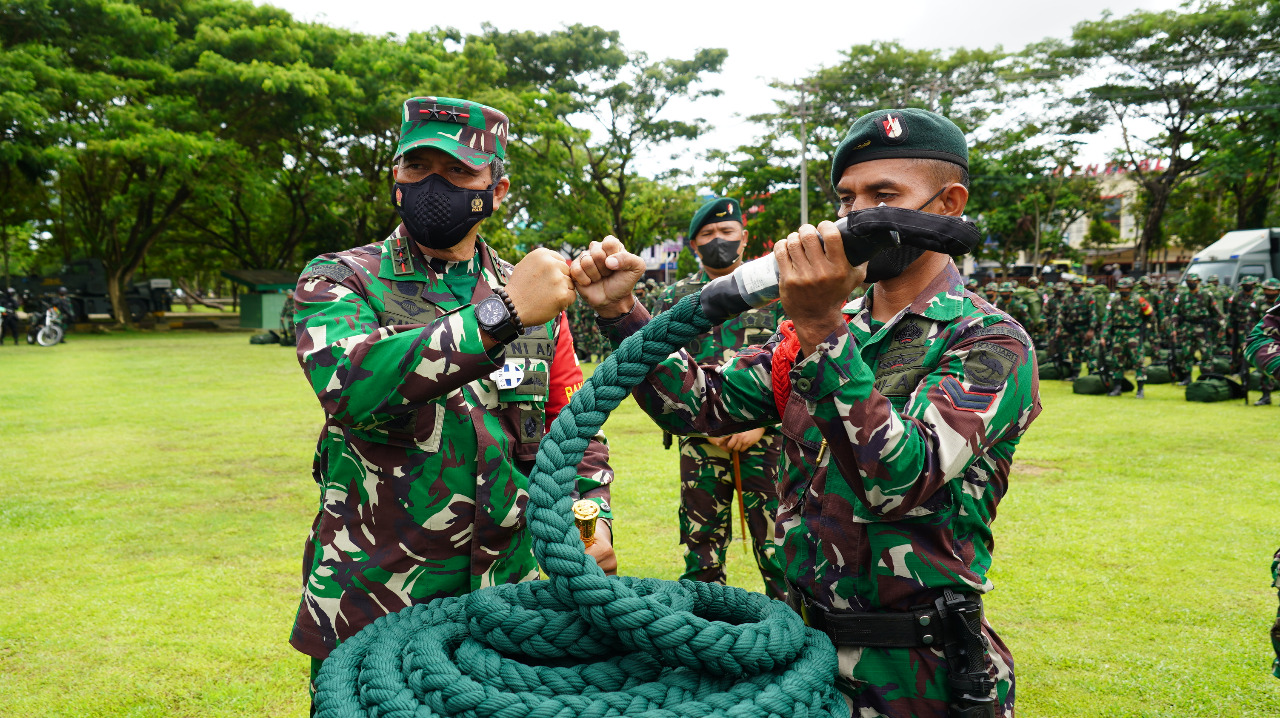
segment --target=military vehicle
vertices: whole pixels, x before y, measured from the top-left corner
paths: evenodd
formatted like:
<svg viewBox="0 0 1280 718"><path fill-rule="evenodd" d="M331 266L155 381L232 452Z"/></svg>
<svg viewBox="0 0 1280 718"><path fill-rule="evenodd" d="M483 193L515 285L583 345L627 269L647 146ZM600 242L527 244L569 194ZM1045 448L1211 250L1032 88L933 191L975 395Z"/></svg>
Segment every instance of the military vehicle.
<svg viewBox="0 0 1280 718"><path fill-rule="evenodd" d="M1184 275L1195 275L1203 279L1217 274L1223 286L1236 286L1240 278L1246 275L1253 275L1261 280L1280 275L1280 228L1238 230L1226 233L1216 242L1201 250L1194 255Z"/></svg>
<svg viewBox="0 0 1280 718"><path fill-rule="evenodd" d="M44 277L11 277L11 284L21 292L28 291L34 296L56 293L59 287L66 287L73 312L70 322L87 322L90 314L111 314L112 310L108 290L107 274L100 259L77 259L64 266L58 276ZM138 321L149 313L171 310L171 279L154 278L135 281L129 285L124 298L132 321Z"/></svg>

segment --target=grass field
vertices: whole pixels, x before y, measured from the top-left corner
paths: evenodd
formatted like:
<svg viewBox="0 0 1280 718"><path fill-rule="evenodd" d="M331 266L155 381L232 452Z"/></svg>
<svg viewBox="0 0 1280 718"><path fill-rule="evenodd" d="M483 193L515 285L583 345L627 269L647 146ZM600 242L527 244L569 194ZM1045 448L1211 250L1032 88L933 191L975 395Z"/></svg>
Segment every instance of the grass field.
<svg viewBox="0 0 1280 718"><path fill-rule="evenodd" d="M306 660L286 643L298 595L301 547L319 499L309 473L312 448L322 417L289 349L248 345L247 334L179 332L74 336L58 348L0 346L0 475L9 488L0 493L0 716L304 716ZM1267 587L1270 556L1280 542L1280 477L1275 468L1280 408L1187 404L1174 386L1150 387L1146 401L1073 396L1061 381L1043 386L1044 410L1017 453L1013 482L994 527L998 547L987 613L1013 650L1017 665L1019 713L1024 716L1280 716L1280 681L1269 676L1268 628L1276 609L1275 592ZM614 493L619 557L624 574L675 578L681 566L676 537L676 458L632 402L625 403L607 424L618 478ZM735 584L758 590L761 584L735 544L729 576Z"/></svg>

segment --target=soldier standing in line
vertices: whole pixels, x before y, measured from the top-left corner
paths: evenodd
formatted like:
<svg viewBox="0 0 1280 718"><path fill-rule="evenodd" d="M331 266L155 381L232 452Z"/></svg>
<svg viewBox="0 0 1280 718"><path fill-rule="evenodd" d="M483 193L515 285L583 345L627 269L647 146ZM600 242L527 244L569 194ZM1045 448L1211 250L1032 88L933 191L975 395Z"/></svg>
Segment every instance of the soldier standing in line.
<svg viewBox="0 0 1280 718"><path fill-rule="evenodd" d="M997 307L1015 320L1030 334L1034 335L1031 319L1031 311L1023 299L1015 294L1015 289L1012 282L1004 282L999 286Z"/></svg>
<svg viewBox="0 0 1280 718"><path fill-rule="evenodd" d="M992 281L984 285L982 295L984 299L993 305L997 303L999 294L999 283Z"/></svg>
<svg viewBox="0 0 1280 718"><path fill-rule="evenodd" d="M975 278L969 278L965 283L964 287L966 291L968 291L980 297L982 296L982 290L979 281Z"/></svg>
<svg viewBox="0 0 1280 718"><path fill-rule="evenodd" d="M1173 339L1178 351L1180 371L1182 378L1177 385L1184 386L1190 383L1192 370L1198 354L1199 365L1202 375L1211 366L1213 351L1222 326L1223 315L1215 297L1209 291L1200 291L1200 279L1194 274L1186 276L1187 291L1180 293L1174 301L1174 332Z"/></svg>
<svg viewBox="0 0 1280 718"><path fill-rule="evenodd" d="M867 264L850 267L837 225L825 221L816 228L808 224L775 245L781 299L789 318L766 346L747 349L717 371L706 371L684 350L663 361L632 394L656 423L672 432L726 434L781 421L784 436L777 538L785 557L789 601L811 626L832 638L839 654L837 682L855 715L895 718L1012 717L1015 693L1012 657L981 612L981 595L991 590L992 517L1008 486L1014 448L1041 409L1032 340L1007 315L967 293L951 256L906 245L881 252ZM832 181L843 215L887 205L959 218L968 199L967 145L961 129L939 115L915 108L872 111L856 121L832 158ZM640 330L649 318L630 291L645 264L610 236L574 261L573 274L579 289L600 315L599 323L614 344ZM874 285L864 298L846 304L850 291L865 280ZM939 647L937 628L956 638Z"/></svg>
<svg viewBox="0 0 1280 718"><path fill-rule="evenodd" d="M58 325L62 330L62 337L59 343L66 343L66 337L70 330L71 325L75 318L73 306L69 298L67 288L64 286L58 288L57 295L51 302L53 306L59 310L58 319Z"/></svg>
<svg viewBox="0 0 1280 718"><path fill-rule="evenodd" d="M769 597L783 599L786 589L772 538L778 502L775 483L781 438L777 425L769 425L721 437L690 435L679 438L681 491L679 511L680 541L685 546L683 579L725 583L726 550L732 539L732 509L736 486L740 481L742 505L757 562ZM665 288L657 303L658 313L668 310L682 298L701 289L709 280L730 274L741 266L747 236L739 203L729 197L709 201L696 212L689 226L690 248L700 261L702 270ZM685 349L705 371L715 371L747 347L766 344L783 319L781 303L742 313L692 340Z"/></svg>
<svg viewBox="0 0 1280 718"><path fill-rule="evenodd" d="M1109 396L1120 396L1122 392L1122 380L1127 369L1135 372L1136 398L1144 398L1144 387L1146 379L1144 364L1144 335L1155 312L1143 297L1134 295L1132 278L1122 277L1117 283L1117 296L1110 301L1106 307L1099 337L1103 349L1108 355L1107 366L1112 384Z"/></svg>
<svg viewBox="0 0 1280 718"><path fill-rule="evenodd" d="M16 288L9 287L7 291L0 296L0 343L1 345L7 332L12 334L15 346L19 345L18 324L17 313L19 309L19 300Z"/></svg>
<svg viewBox="0 0 1280 718"><path fill-rule="evenodd" d="M294 290L287 290L285 300L283 303L279 319L281 330L280 346L296 346L295 320L294 316L296 305L294 298Z"/></svg>
<svg viewBox="0 0 1280 718"><path fill-rule="evenodd" d="M1256 367L1261 374L1273 382L1280 381L1280 305L1272 304L1264 310L1264 316L1251 330L1247 338L1246 355L1251 364ZM1278 610L1276 619L1270 631L1271 644L1275 655L1272 667L1273 675L1280 679L1280 610ZM1271 567L1272 588L1280 589L1280 550L1277 550L1272 560ZM1267 283L1275 283L1273 301L1280 296L1280 281L1272 276L1262 287L1267 290Z"/></svg>
<svg viewBox="0 0 1280 718"><path fill-rule="evenodd" d="M1247 351L1253 329L1261 322L1268 309L1280 302L1280 279L1271 277L1261 284L1261 288L1250 303L1247 322L1251 328L1245 335L1245 346ZM1260 398L1254 402L1254 406L1265 406L1271 404L1271 393L1276 389L1276 382L1272 374L1260 370L1261 377L1260 388L1262 394Z"/></svg>
<svg viewBox="0 0 1280 718"><path fill-rule="evenodd" d="M320 507L304 549L302 596L289 643L312 658L312 685L321 662L337 645L380 617L440 597L462 595L485 586L537 579L538 570L526 517L528 473L545 429L583 381L563 310L574 301L574 289L564 257L548 249L534 249L513 268L479 237L479 225L506 197L511 183L504 173L509 120L502 112L472 101L442 97L413 97L404 102L400 140L393 163L391 200L403 223L384 241L315 258L302 272L295 292L299 362L326 415L313 463L313 477L320 489ZM606 571L615 571L608 499L613 476L602 434L588 443L578 474L575 496L597 501L603 512L590 553Z"/></svg>
<svg viewBox="0 0 1280 718"><path fill-rule="evenodd" d="M1227 342L1232 358L1232 366L1238 370L1242 365L1247 335L1256 322L1249 323L1251 305L1254 301L1259 279L1252 275L1244 275L1240 280L1236 293L1228 298L1225 304ZM1242 376L1242 381L1247 382L1248 376Z"/></svg>
<svg viewBox="0 0 1280 718"><path fill-rule="evenodd" d="M1066 378L1067 372L1066 344L1062 329L1062 313L1061 309L1065 302L1067 287L1065 282L1060 281L1051 284L1051 293L1046 299L1044 307L1044 317L1045 333L1048 352L1052 362L1060 369L1060 378Z"/></svg>
<svg viewBox="0 0 1280 718"><path fill-rule="evenodd" d="M1084 281L1076 276L1070 283L1071 292L1065 298L1060 309L1061 314L1058 331L1058 336L1063 345L1063 354L1069 356L1069 369L1064 379L1073 379L1077 376L1082 362L1086 363L1086 371L1092 371L1095 367L1095 360L1089 353L1095 337L1095 324L1096 316L1092 294L1084 292Z"/></svg>

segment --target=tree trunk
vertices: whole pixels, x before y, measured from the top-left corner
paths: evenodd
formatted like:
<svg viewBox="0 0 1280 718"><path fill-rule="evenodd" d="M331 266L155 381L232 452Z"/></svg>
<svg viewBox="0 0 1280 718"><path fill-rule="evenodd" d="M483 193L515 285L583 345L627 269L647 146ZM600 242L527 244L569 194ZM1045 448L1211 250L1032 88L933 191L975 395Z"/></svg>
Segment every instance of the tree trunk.
<svg viewBox="0 0 1280 718"><path fill-rule="evenodd" d="M130 326L131 320L123 287L123 272L117 268L108 270L107 285L108 295L112 308L112 313L118 326Z"/></svg>
<svg viewBox="0 0 1280 718"><path fill-rule="evenodd" d="M1149 188L1151 202L1139 241L1135 247L1133 270L1135 274L1144 274L1147 270L1147 255L1150 249L1160 237L1163 215L1166 209L1171 190L1167 185L1154 183Z"/></svg>

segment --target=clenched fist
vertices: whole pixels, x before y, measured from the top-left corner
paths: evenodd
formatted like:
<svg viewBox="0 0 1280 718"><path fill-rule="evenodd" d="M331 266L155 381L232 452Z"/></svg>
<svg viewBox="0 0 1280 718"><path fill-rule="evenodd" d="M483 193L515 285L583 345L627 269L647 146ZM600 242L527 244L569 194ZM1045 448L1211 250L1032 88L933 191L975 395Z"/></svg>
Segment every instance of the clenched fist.
<svg viewBox="0 0 1280 718"><path fill-rule="evenodd" d="M610 235L601 242L592 241L587 249L572 264L571 274L580 295L601 317L612 318L630 311L634 305L633 287L645 272L644 260L626 251L621 242Z"/></svg>
<svg viewBox="0 0 1280 718"><path fill-rule="evenodd" d="M505 287L523 325L529 327L548 322L567 308L575 299L574 284L570 276L568 264L561 255L549 249L539 248L526 255L515 267Z"/></svg>

